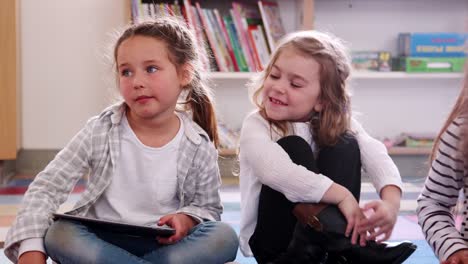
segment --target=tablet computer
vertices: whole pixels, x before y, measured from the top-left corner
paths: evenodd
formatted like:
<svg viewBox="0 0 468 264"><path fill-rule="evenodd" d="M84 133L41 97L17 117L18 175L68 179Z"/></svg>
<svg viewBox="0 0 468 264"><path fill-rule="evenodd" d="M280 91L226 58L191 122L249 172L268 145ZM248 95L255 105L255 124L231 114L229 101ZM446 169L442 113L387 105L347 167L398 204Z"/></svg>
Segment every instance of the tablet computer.
<svg viewBox="0 0 468 264"><path fill-rule="evenodd" d="M76 221L90 227L94 227L113 232L123 233L134 236L153 237L159 236L164 237L168 237L176 233L174 229L166 225L162 226L147 226L137 225L107 220L103 220L85 217L72 215L68 214L64 214L54 213L52 217L56 220L60 219Z"/></svg>

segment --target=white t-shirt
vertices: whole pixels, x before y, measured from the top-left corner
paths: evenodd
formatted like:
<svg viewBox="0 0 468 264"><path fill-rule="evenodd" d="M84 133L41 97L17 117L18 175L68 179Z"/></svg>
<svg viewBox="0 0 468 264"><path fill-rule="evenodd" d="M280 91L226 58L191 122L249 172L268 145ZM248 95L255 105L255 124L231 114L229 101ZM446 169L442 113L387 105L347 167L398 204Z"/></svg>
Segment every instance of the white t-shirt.
<svg viewBox="0 0 468 264"><path fill-rule="evenodd" d="M178 209L179 205L179 201L177 197L177 159L178 151L183 132L183 124L181 121L179 130L174 138L164 146L156 148L144 145L137 137L129 125L127 118L124 115L120 124L121 138L121 146L120 156L115 168L115 173L110 184L105 191L90 209L88 216L100 219L111 220L142 225L156 225L159 218Z"/></svg>

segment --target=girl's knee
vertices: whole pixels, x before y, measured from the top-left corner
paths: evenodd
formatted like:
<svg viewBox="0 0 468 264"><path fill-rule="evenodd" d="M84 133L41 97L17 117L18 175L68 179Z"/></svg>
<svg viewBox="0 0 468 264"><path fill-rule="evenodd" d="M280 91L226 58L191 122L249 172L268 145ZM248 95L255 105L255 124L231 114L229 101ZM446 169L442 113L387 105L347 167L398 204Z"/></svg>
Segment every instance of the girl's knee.
<svg viewBox="0 0 468 264"><path fill-rule="evenodd" d="M65 221L55 221L48 229L44 238L44 244L46 248L55 248L59 247L64 246L67 241L67 237L70 237L73 232L74 227L72 223Z"/></svg>
<svg viewBox="0 0 468 264"><path fill-rule="evenodd" d="M238 245L239 247L239 242L237 234L233 228L228 224L223 222L215 221L209 221L202 224L204 225L203 229L208 230L211 234L215 243L219 246L223 245L224 248L229 249L237 253Z"/></svg>
<svg viewBox="0 0 468 264"><path fill-rule="evenodd" d="M312 149L308 142L304 138L297 136L294 135L290 136L284 137L277 141L277 142L289 156L293 163L303 166L309 170L316 172L317 170Z"/></svg>
<svg viewBox="0 0 468 264"><path fill-rule="evenodd" d="M44 246L47 253L51 258L57 261L64 262L63 259L83 259L83 253L87 252L86 256L88 260L95 260L95 255L90 248L94 248L90 241L84 238L83 234L87 231L79 224L69 221L58 220L54 222L49 228L44 238Z"/></svg>
<svg viewBox="0 0 468 264"><path fill-rule="evenodd" d="M299 136L294 135L290 135L290 136L283 137L278 140L277 142L281 147L287 151L290 149L300 149L305 148L309 149L310 147L306 140Z"/></svg>
<svg viewBox="0 0 468 264"><path fill-rule="evenodd" d="M349 158L354 156L355 157L360 157L360 150L358 142L356 138L353 134L347 133L345 133L339 137L338 142L333 146L329 146L325 147L320 151L320 155L331 155L335 157L345 157Z"/></svg>

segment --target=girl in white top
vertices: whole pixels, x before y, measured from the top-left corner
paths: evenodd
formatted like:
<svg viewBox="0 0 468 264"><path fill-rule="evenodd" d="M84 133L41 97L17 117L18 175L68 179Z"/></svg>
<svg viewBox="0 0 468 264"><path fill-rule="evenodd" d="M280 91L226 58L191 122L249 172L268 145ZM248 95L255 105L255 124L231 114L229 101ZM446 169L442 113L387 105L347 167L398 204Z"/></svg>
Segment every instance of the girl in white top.
<svg viewBox="0 0 468 264"><path fill-rule="evenodd" d="M337 206L346 219L346 236L352 235L352 244L366 245L366 240L384 241L390 237L396 221L401 199L401 179L397 168L389 156L383 144L369 136L357 122L351 119L350 100L345 84L350 73L350 64L346 50L340 41L330 35L314 31L304 31L290 34L282 39L265 69L251 85L254 90L253 101L259 109L246 118L241 131L240 150L241 221L240 238L241 251L247 256L255 256L259 263L274 261L287 249L292 234L291 230L281 234L281 230L295 227L285 227L286 220L282 218L280 202L273 202L271 216L268 221L258 223L259 209L263 213L271 202L259 202L264 189L279 193L295 206L288 209L300 209L296 215L301 221L301 215L316 212L319 206L312 203L323 203ZM306 167L295 163L284 148L277 141L288 135L296 135L302 138L313 151L316 157L326 148L336 146L350 135L351 140L357 140L356 148L360 153L354 154L355 166L359 166L359 170L338 172L346 182L349 173L354 186L352 191L334 182L326 175L315 173ZM361 162L364 170L370 177L382 200L367 203L362 210L358 204ZM278 222L266 228L259 225L273 221ZM366 209L374 212L367 218L362 214ZM252 242L252 238L256 231L260 232L258 240ZM335 160L340 161L340 157L336 156ZM257 252L252 246L258 247ZM293 213L289 211L285 215Z"/></svg>

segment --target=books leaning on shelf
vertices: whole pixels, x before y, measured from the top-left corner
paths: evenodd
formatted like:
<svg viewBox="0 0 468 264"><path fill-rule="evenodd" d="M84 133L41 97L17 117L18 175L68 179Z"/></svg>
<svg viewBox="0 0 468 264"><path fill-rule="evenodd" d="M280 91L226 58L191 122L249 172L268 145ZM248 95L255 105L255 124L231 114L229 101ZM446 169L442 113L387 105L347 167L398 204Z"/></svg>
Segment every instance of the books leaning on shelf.
<svg viewBox="0 0 468 264"><path fill-rule="evenodd" d="M201 51L202 62L206 69L213 72L254 72L262 70L267 63L270 55L269 41L266 36L265 23L262 19L259 8L256 2L251 3L247 1L238 2L234 1L230 2L231 8L224 9L204 8L201 1L180 0L180 1L131 0L132 18L133 22L137 23L148 18L155 18L161 16L177 16L183 18L194 33ZM264 12L274 14L268 16L268 29L273 38L278 38L283 29L279 16L277 6L274 2L264 2ZM271 29L272 25L276 28Z"/></svg>
<svg viewBox="0 0 468 264"><path fill-rule="evenodd" d="M265 32L267 37L270 54L276 47L276 45L280 38L284 36L286 32L285 31L280 15L279 7L277 1L258 1L259 8L265 29Z"/></svg>

